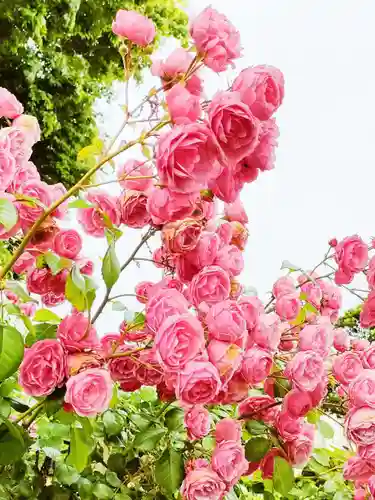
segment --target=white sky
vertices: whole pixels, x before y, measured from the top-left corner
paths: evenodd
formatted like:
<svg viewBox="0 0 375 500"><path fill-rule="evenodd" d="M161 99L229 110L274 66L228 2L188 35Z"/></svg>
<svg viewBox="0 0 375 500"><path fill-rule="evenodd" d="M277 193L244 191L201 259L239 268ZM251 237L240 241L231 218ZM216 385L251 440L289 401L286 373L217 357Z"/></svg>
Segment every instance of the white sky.
<svg viewBox="0 0 375 500"><path fill-rule="evenodd" d="M286 84L285 100L276 117L281 131L275 171L261 175L255 183L246 186L241 197L248 211L250 236L245 255L246 268L241 278L245 285L255 286L262 297L280 274L281 261L287 259L307 270L318 263L327 249L327 241L334 236L339 238L356 233L366 238L375 235L374 220L374 164L373 145L375 105L374 34L375 0L210 0L191 0L188 7L189 13L198 13L209 4L228 16L241 33L243 53L235 71L229 73L230 81L243 68L256 64L269 64L279 67L284 73ZM140 270L133 264L116 285L115 293L132 293L135 282L146 279L158 280L158 272L151 263L144 262ZM124 118L119 105L123 103L123 86L118 84L116 97L111 105L100 103L99 109L105 116L105 132L114 135ZM122 263L137 243L139 233L127 229L118 246L118 253ZM113 312L109 305L98 324L101 333L116 330L123 313ZM104 241L87 237L85 241L85 254L97 258L106 250ZM218 86L226 88L226 76L219 76L206 71L207 94L212 94ZM142 96L142 90L159 84L157 79L147 76L141 90L132 88L130 94L130 110ZM125 302L131 310L140 310L141 306L131 299ZM164 55L170 52L171 42L167 42L161 50ZM353 305L353 296L345 299L346 306Z"/></svg>

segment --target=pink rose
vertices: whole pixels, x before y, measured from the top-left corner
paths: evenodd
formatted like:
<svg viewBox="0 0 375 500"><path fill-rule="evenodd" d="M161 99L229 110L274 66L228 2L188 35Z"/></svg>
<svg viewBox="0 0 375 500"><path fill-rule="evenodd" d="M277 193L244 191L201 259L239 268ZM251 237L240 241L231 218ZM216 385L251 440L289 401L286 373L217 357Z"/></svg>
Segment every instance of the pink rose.
<svg viewBox="0 0 375 500"><path fill-rule="evenodd" d="M324 399L327 394L328 390L327 388L328 382L328 381L325 376L321 382L319 382L319 383L313 391L309 391L308 393L312 401L312 403L313 407L314 407L318 406L320 402Z"/></svg>
<svg viewBox="0 0 375 500"><path fill-rule="evenodd" d="M27 287L29 292L41 295L43 295L49 291L49 286L51 273L49 269L45 268L39 269L35 268L28 274L27 279Z"/></svg>
<svg viewBox="0 0 375 500"><path fill-rule="evenodd" d="M247 329L252 332L260 323L260 315L264 313L264 309L262 303L258 297L243 296L239 299L238 303L244 316L246 321Z"/></svg>
<svg viewBox="0 0 375 500"><path fill-rule="evenodd" d="M45 294L42 295L41 300L42 298L42 303L48 307L54 307L58 305L59 305L65 301L65 296L62 292L62 294L57 294L54 292L50 291Z"/></svg>
<svg viewBox="0 0 375 500"><path fill-rule="evenodd" d="M41 137L41 132L40 127L38 121L34 116L28 115L23 114L15 119L11 125L22 131L25 135L26 141L31 148L35 143L40 141Z"/></svg>
<svg viewBox="0 0 375 500"><path fill-rule="evenodd" d="M284 452L279 448L272 448L272 449L267 452L267 453L262 459L260 463L260 468L262 472L262 475L263 479L270 479L273 477L274 469L274 465L275 457L279 456L280 457L285 458Z"/></svg>
<svg viewBox="0 0 375 500"><path fill-rule="evenodd" d="M366 275L367 280L369 287L371 290L375 289L375 255L369 260L368 269Z"/></svg>
<svg viewBox="0 0 375 500"><path fill-rule="evenodd" d="M270 353L264 350L257 347L252 347L246 351L242 362L241 371L246 381L251 385L255 385L263 381L270 373L272 366L272 357Z"/></svg>
<svg viewBox="0 0 375 500"><path fill-rule="evenodd" d="M357 377L351 383L349 387L349 396L351 404L355 407L360 407L364 406L368 407L375 408L375 370L369 369L363 369Z"/></svg>
<svg viewBox="0 0 375 500"><path fill-rule="evenodd" d="M87 276L92 276L94 269L94 264L91 260L83 259L79 259L79 261L78 263L81 274L83 274Z"/></svg>
<svg viewBox="0 0 375 500"><path fill-rule="evenodd" d="M225 418L221 420L216 424L215 435L216 443L220 443L228 441L241 442L242 429L241 425L238 421L231 418Z"/></svg>
<svg viewBox="0 0 375 500"><path fill-rule="evenodd" d="M358 445L363 446L371 445L375 443L375 408L363 407L358 409L354 408L347 413L345 424L346 431L348 438Z"/></svg>
<svg viewBox="0 0 375 500"><path fill-rule="evenodd" d="M0 87L0 117L4 117L6 118L13 119L22 114L24 109L23 106L12 93L7 90L6 88Z"/></svg>
<svg viewBox="0 0 375 500"><path fill-rule="evenodd" d="M224 212L225 216L228 221L236 221L245 224L249 222L247 214L245 209L239 197L232 203L226 203L224 207Z"/></svg>
<svg viewBox="0 0 375 500"><path fill-rule="evenodd" d="M176 84L167 92L166 101L171 119L175 124L185 124L197 121L201 114L201 110L199 97L189 92L189 90L181 84Z"/></svg>
<svg viewBox="0 0 375 500"><path fill-rule="evenodd" d="M154 342L154 346L161 364L167 369L171 371L179 371L190 361L194 359L204 348L205 342L203 327L198 319L190 313L184 313L186 314L171 316L165 319L157 331Z"/></svg>
<svg viewBox="0 0 375 500"><path fill-rule="evenodd" d="M202 404L210 402L218 393L221 387L219 373L213 364L207 361L195 361L193 360L186 364L183 370L179 372L177 377L176 394L177 398L188 404Z"/></svg>
<svg viewBox="0 0 375 500"><path fill-rule="evenodd" d="M151 222L151 217L147 210L147 197L144 193L137 191L127 191L124 196L120 198L119 202L121 215L121 222L126 225L132 228L143 228Z"/></svg>
<svg viewBox="0 0 375 500"><path fill-rule="evenodd" d="M144 47L150 44L154 40L156 33L155 25L150 19L142 15L137 12L120 9L117 13L115 19L112 24L112 31L118 36L126 38L135 44Z"/></svg>
<svg viewBox="0 0 375 500"><path fill-rule="evenodd" d="M234 164L230 164L224 167L220 174L215 178L208 182L208 186L212 191L215 196L221 200L227 203L233 203L238 197L240 192L243 187L244 183L236 174L235 167L237 166Z"/></svg>
<svg viewBox="0 0 375 500"><path fill-rule="evenodd" d="M218 161L218 148L211 132L206 125L197 123L174 126L173 129L161 135L157 144L156 163L161 183L167 185L170 190L182 193L195 192L206 187L208 181L216 179L220 173L222 167Z"/></svg>
<svg viewBox="0 0 375 500"><path fill-rule="evenodd" d="M22 274L28 272L34 266L35 260L35 256L29 252L25 251L21 255L13 266L13 271L18 274Z"/></svg>
<svg viewBox="0 0 375 500"><path fill-rule="evenodd" d="M293 359L288 363L285 374L293 384L296 387L301 390L310 391L314 390L323 377L324 371L323 360L318 354L312 351L302 351L297 353Z"/></svg>
<svg viewBox="0 0 375 500"><path fill-rule="evenodd" d="M185 410L184 419L184 424L187 430L189 440L195 440L200 439L204 437L209 433L210 429L210 415L208 410L201 405L195 405L190 408Z"/></svg>
<svg viewBox="0 0 375 500"><path fill-rule="evenodd" d="M313 408L313 404L312 399L309 392L298 390L300 389L293 389L287 393L283 401L283 406L285 410L292 418L297 419L304 416Z"/></svg>
<svg viewBox="0 0 375 500"><path fill-rule="evenodd" d="M217 253L217 255L214 264L220 267L226 271L232 276L236 276L240 275L244 268L244 258L242 253L237 246L233 245L224 245Z"/></svg>
<svg viewBox="0 0 375 500"><path fill-rule="evenodd" d="M322 306L335 310L340 310L342 303L342 297L340 288L331 283L327 281L322 280L318 280L319 285L323 293Z"/></svg>
<svg viewBox="0 0 375 500"><path fill-rule="evenodd" d="M284 441L292 441L298 437L302 434L303 428L302 424L303 420L299 418L298 419L294 418L288 413L284 410L278 414L277 419L277 423L276 427L278 432Z"/></svg>
<svg viewBox="0 0 375 500"><path fill-rule="evenodd" d="M230 289L230 279L228 273L219 266L207 266L201 270L198 274L195 275L189 286L189 294L194 305L198 307L202 302L210 306L227 299L229 297Z"/></svg>
<svg viewBox="0 0 375 500"><path fill-rule="evenodd" d="M118 207L117 198L109 195L103 191L95 189L96 190L90 190L87 195L87 200L94 205L92 208L86 208L78 209L77 218L86 233L95 237L103 237L105 233L105 229L108 225L103 215L107 216L113 225L120 225L120 213Z"/></svg>
<svg viewBox="0 0 375 500"><path fill-rule="evenodd" d="M366 483L369 479L375 472L375 464L367 461L358 456L353 456L348 459L343 468L343 474L344 480L349 481L359 481L362 483Z"/></svg>
<svg viewBox="0 0 375 500"><path fill-rule="evenodd" d="M14 178L16 171L16 164L15 159L9 148L9 145L1 141L0 144L0 190L3 191L7 190L10 187L11 183Z"/></svg>
<svg viewBox="0 0 375 500"><path fill-rule="evenodd" d="M162 289L148 300L146 307L146 322L148 330L154 335L156 334L166 318L176 315L187 313L189 308L189 304L183 295L178 291L174 289Z"/></svg>
<svg viewBox="0 0 375 500"><path fill-rule="evenodd" d="M196 459L191 459L185 462L185 467L184 465L185 473L187 474L192 471L195 470L209 468L209 462L205 459L200 458Z"/></svg>
<svg viewBox="0 0 375 500"><path fill-rule="evenodd" d="M139 302L143 304L146 304L148 300L151 291L155 284L149 281L142 281L136 285L135 290L136 297Z"/></svg>
<svg viewBox="0 0 375 500"><path fill-rule="evenodd" d="M51 188L44 182L36 180L31 180L20 186L21 192L22 194L35 199L37 203L32 206L21 202L19 206L21 222L23 228L28 229L44 211L43 207L48 208L52 202L51 193Z"/></svg>
<svg viewBox="0 0 375 500"><path fill-rule="evenodd" d="M139 363L137 364L135 373L136 377L141 383L142 385L151 386L155 386L161 383L164 375L162 369L155 351L152 347L151 349L146 349L140 352L138 357Z"/></svg>
<svg viewBox="0 0 375 500"><path fill-rule="evenodd" d="M335 280L337 284L347 284L351 282L355 274L363 270L367 264L368 258L368 251L366 243L361 238L354 234L353 236L344 238L335 248L335 259L338 265L338 270L335 275Z"/></svg>
<svg viewBox="0 0 375 500"><path fill-rule="evenodd" d="M59 342L53 339L47 339L45 340L37 341L33 346L25 351L24 358L20 367L19 378L19 383L26 393L35 397L46 396L52 393L58 387L62 386L67 373L66 356L63 348Z"/></svg>
<svg viewBox="0 0 375 500"><path fill-rule="evenodd" d="M214 262L217 256L219 249L220 244L220 240L219 236L215 233L205 231L201 235L195 247L186 257L191 263L194 263L197 269L197 272L206 266L211 266Z"/></svg>
<svg viewBox="0 0 375 500"><path fill-rule="evenodd" d="M10 192L17 192L21 191L21 187L25 184L30 181L34 181L35 180L40 181L40 176L38 171L35 165L31 161L23 162L20 166L17 166L15 173L9 188Z"/></svg>
<svg viewBox="0 0 375 500"><path fill-rule="evenodd" d="M205 322L210 333L210 337L221 341L234 343L246 335L246 322L240 306L234 300L227 300L213 305L209 311L205 319Z"/></svg>
<svg viewBox="0 0 375 500"><path fill-rule="evenodd" d="M373 475L369 478L368 483L368 487L371 494L375 499L375 475Z"/></svg>
<svg viewBox="0 0 375 500"><path fill-rule="evenodd" d="M375 369L375 345L370 345L367 349L362 352L359 353L364 368Z"/></svg>
<svg viewBox="0 0 375 500"><path fill-rule="evenodd" d="M364 446L359 446L357 447L357 451L359 455L362 458L371 462L375 462L375 444L370 444L372 445Z"/></svg>
<svg viewBox="0 0 375 500"><path fill-rule="evenodd" d="M218 401L222 404L230 404L237 403L244 400L248 395L249 386L243 377L242 373L239 371L237 371L230 380L226 382L224 387L218 395Z"/></svg>
<svg viewBox="0 0 375 500"><path fill-rule="evenodd" d="M232 64L233 60L239 58L241 54L240 37L239 33L229 21L225 15L221 14L211 7L207 7L196 17L190 25L190 34L197 48L197 51L204 56L204 64L215 72L221 72L226 70L228 66Z"/></svg>
<svg viewBox="0 0 375 500"><path fill-rule="evenodd" d="M137 362L135 358L137 357L137 353L130 357L132 351L132 347L128 345L122 345L117 348L116 353L129 353L129 356L124 356L112 358L109 361L109 365L108 365L112 379L121 383L124 382L135 380L135 371L137 366Z"/></svg>
<svg viewBox="0 0 375 500"><path fill-rule="evenodd" d="M363 371L363 367L361 359L359 355L353 352L344 352L344 353L335 357L333 363L332 368L332 372L337 381L345 385L347 385L357 378L358 375Z"/></svg>
<svg viewBox="0 0 375 500"><path fill-rule="evenodd" d="M280 70L274 67L270 66L259 65L242 70L234 82L231 89L240 93L242 101L248 105L254 115L261 120L268 120L281 104L284 96L284 77Z"/></svg>
<svg viewBox="0 0 375 500"><path fill-rule="evenodd" d="M36 304L31 302L27 302L29 303L21 304L19 306L22 313L26 316L30 317L34 315L36 311Z"/></svg>
<svg viewBox="0 0 375 500"><path fill-rule="evenodd" d="M236 163L251 153L255 148L258 142L259 130L259 122L252 114L247 106L242 102L237 92L218 92L213 98L208 108L208 118L210 126L222 151L228 160Z"/></svg>
<svg viewBox="0 0 375 500"><path fill-rule="evenodd" d="M357 488L355 488L354 493L354 495L353 500L366 500L367 494L366 490L361 487Z"/></svg>
<svg viewBox="0 0 375 500"><path fill-rule="evenodd" d="M50 274L48 281L48 291L51 291L57 294L60 294L65 293L66 283L69 271L66 269L64 269L55 275Z"/></svg>
<svg viewBox="0 0 375 500"><path fill-rule="evenodd" d="M363 305L363 308L360 314L360 325L364 328L370 328L375 326L375 290L371 291Z"/></svg>
<svg viewBox="0 0 375 500"><path fill-rule="evenodd" d="M118 346L121 344L122 340L120 334L116 333L109 333L100 338L100 346L102 350L105 357L107 357L115 352Z"/></svg>
<svg viewBox="0 0 375 500"><path fill-rule="evenodd" d="M80 252L82 248L82 239L80 235L76 230L72 229L65 230L61 230L54 238L54 250L59 256L64 257L70 259L75 259Z"/></svg>
<svg viewBox="0 0 375 500"><path fill-rule="evenodd" d="M242 184L254 182L258 177L259 172L258 168L254 166L250 163L250 159L254 157L252 152L248 157L243 158L234 168L234 175L238 182ZM260 141L262 128L262 123L260 126L260 134L258 137L258 144L255 150L259 150Z"/></svg>
<svg viewBox="0 0 375 500"><path fill-rule="evenodd" d="M202 224L192 219L185 219L181 221L171 222L163 226L162 233L162 239L167 251L171 254L183 254L192 251L196 246L199 240L202 230Z"/></svg>
<svg viewBox="0 0 375 500"><path fill-rule="evenodd" d="M361 355L363 351L367 350L369 348L370 344L370 342L366 339L357 339L353 338L352 340L351 338L351 346L354 352L355 351L359 351L360 356Z"/></svg>
<svg viewBox="0 0 375 500"><path fill-rule="evenodd" d="M223 382L228 381L241 365L242 357L241 349L236 345L214 339L210 341L207 347L208 356L210 361L217 369L221 377Z"/></svg>
<svg viewBox="0 0 375 500"><path fill-rule="evenodd" d="M196 469L191 471L186 475L181 487L181 493L184 499L185 500L195 500L202 498L209 500L222 500L226 491L226 485L214 471L205 467L206 468Z"/></svg>
<svg viewBox="0 0 375 500"><path fill-rule="evenodd" d="M313 281L309 281L307 282L303 282L303 284L301 284L301 290L306 296L306 301L310 303L319 310L321 306L321 302L323 297L323 294L319 284L313 282Z"/></svg>
<svg viewBox="0 0 375 500"><path fill-rule="evenodd" d="M275 298L280 298L284 295L288 294L292 294L296 292L296 288L293 279L289 276L285 276L281 277L274 283L272 292Z"/></svg>
<svg viewBox="0 0 375 500"><path fill-rule="evenodd" d="M155 60L152 65L151 71L154 76L158 76L163 80L166 90L181 77L187 72L193 59L193 55L182 48L177 48L169 55L165 61ZM200 96L202 84L200 79L195 72L185 83L188 91L195 95Z"/></svg>
<svg viewBox="0 0 375 500"><path fill-rule="evenodd" d="M144 163L137 160L127 160L117 171L117 178L119 181L119 183L124 189L142 191L148 191L152 187L153 183L152 178L146 179L136 179L136 177L151 177L153 174L152 167L144 164ZM129 180L126 178L129 177Z"/></svg>
<svg viewBox="0 0 375 500"><path fill-rule="evenodd" d="M74 352L81 351L85 349L92 349L98 347L99 342L95 328L90 323L83 313L76 312L66 316L59 325L57 331L57 337L63 344L66 349L70 352Z"/></svg>
<svg viewBox="0 0 375 500"><path fill-rule="evenodd" d="M276 300L275 307L276 312L281 319L289 321L296 319L300 311L301 307L301 303L299 298L299 294L295 292L283 295Z"/></svg>
<svg viewBox="0 0 375 500"><path fill-rule="evenodd" d="M59 201L67 192L65 187L61 182L56 184L50 185L50 189L51 201L54 202ZM69 200L65 200L53 211L52 216L59 219L64 219L68 211Z"/></svg>
<svg viewBox="0 0 375 500"><path fill-rule="evenodd" d="M141 388L142 386L141 382L140 382L135 378L133 378L133 379L120 382L120 388L125 392L133 392Z"/></svg>
<svg viewBox="0 0 375 500"><path fill-rule="evenodd" d="M317 324L304 326L304 327L299 334L299 349L302 351L311 351L315 352L324 358L328 356L333 342L333 329L331 324L327 322L320 322Z"/></svg>
<svg viewBox="0 0 375 500"><path fill-rule="evenodd" d="M213 470L227 483L233 484L239 480L242 475L248 470L248 462L245 457L244 450L240 443L233 441L225 441L217 444L212 454L211 462Z"/></svg>
<svg viewBox="0 0 375 500"><path fill-rule="evenodd" d="M68 379L66 386L65 402L71 404L74 410L79 416L86 417L94 417L108 408L112 396L113 388L113 384L108 371L104 369L97 368L93 368L84 371Z"/></svg>
<svg viewBox="0 0 375 500"><path fill-rule="evenodd" d="M158 225L179 220L192 216L197 198L198 194L196 193L179 193L171 191L167 188L155 188L149 193L147 203L147 210L149 213L154 224Z"/></svg>
<svg viewBox="0 0 375 500"><path fill-rule="evenodd" d="M334 336L333 345L336 350L342 353L350 349L350 339L348 334L345 329L341 328L339 328L334 330Z"/></svg>
<svg viewBox="0 0 375 500"><path fill-rule="evenodd" d="M260 316L259 323L252 333L252 338L255 343L262 348L268 350L275 351L278 346L280 342L282 330L281 329L281 323L279 317L274 313L270 313L268 314L261 314Z"/></svg>
<svg viewBox="0 0 375 500"><path fill-rule="evenodd" d="M6 240L16 235L17 233L20 229L20 223L18 215L18 203L17 203L15 198L12 194L4 192L0 192L0 200L6 200L10 202L13 206L15 209L17 213L17 218L16 222L11 228L7 230L4 225L0 223L0 240Z"/></svg>
<svg viewBox="0 0 375 500"><path fill-rule="evenodd" d="M295 465L300 466L306 462L310 457L312 453L313 447L313 441L305 436L300 436L295 439L286 443L286 450L289 458L292 464Z"/></svg>
<svg viewBox="0 0 375 500"><path fill-rule="evenodd" d="M264 122L261 122L259 131L258 142L253 152L242 160L241 164L241 177L245 182L249 182L249 180L245 179L243 171L245 167L250 170L250 174L246 174L250 177L250 182L255 176L254 171L258 172L258 168L261 171L268 171L273 169L276 158L275 150L278 145L277 139L279 136L279 129L274 119L270 119Z"/></svg>
<svg viewBox="0 0 375 500"><path fill-rule="evenodd" d="M21 130L15 127L8 127L0 129L0 150L5 150L9 151L14 158L16 163L16 167L18 167L24 163L30 158L32 151L25 133Z"/></svg>
<svg viewBox="0 0 375 500"><path fill-rule="evenodd" d="M84 370L91 368L100 368L104 364L104 360L99 354L91 353L78 352L78 353L69 354L67 357L67 370L68 376L72 376Z"/></svg>

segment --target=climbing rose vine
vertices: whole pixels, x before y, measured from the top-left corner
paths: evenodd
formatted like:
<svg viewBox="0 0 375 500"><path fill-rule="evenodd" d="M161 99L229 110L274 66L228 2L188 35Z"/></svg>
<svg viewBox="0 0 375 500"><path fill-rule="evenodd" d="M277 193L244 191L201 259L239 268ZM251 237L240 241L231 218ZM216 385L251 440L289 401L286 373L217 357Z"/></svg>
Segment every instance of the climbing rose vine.
<svg viewBox="0 0 375 500"><path fill-rule="evenodd" d="M264 64L242 70L227 90L220 90L210 99L205 98L200 70L204 66L218 73L234 66L242 51L239 33L225 16L208 7L190 23L191 50L176 49L163 61L155 60L151 72L160 78L160 88L154 88L132 112L126 99L124 124L116 138L105 146L99 139L79 154L87 164L87 174L68 192L62 184L46 185L29 157L41 134L36 119L23 113L23 105L5 89L0 89L0 112L4 125L0 132L0 239L16 241L11 259L1 269L2 309L0 374L3 382L18 370L19 386L35 402L24 413L13 407L7 427L14 433L23 421L30 433L50 401L57 401L64 412L82 419L97 417L109 408L116 389L129 393L151 385L165 406L160 415L168 417L169 407L182 411L186 437L182 450L170 462L184 459L184 474L171 482L185 500L224 498L241 479L259 470L264 480L272 479L275 490L286 495L294 483L288 483L293 467L302 467L312 454L316 424L329 387L337 390L344 410L346 435L356 448L343 467L344 479L355 481L357 498L375 498L375 348L364 341L352 340L344 329L334 327L341 304L340 284L349 288L354 276L362 273L367 279L369 292L364 295L351 290L363 301L362 327L375 327L375 257L369 256L374 247L355 235L332 241L322 262L309 272L284 262L287 273L274 283L269 301L264 303L241 284L248 218L239 196L246 185L274 167L278 130L275 115L284 98L284 77L279 69ZM96 320L117 297L112 291L121 274L136 257L138 250L157 234L160 247L153 249L150 259L162 273L160 281L134 283L134 295L140 304L140 311L124 319L115 334L96 330ZM124 65L126 90L132 74L132 50L136 45L147 46L155 37L154 23L137 13L120 10L113 23ZM105 292L102 300L96 297L98 288L92 277L96 263L86 259L83 232L95 238L106 238L109 245L101 264ZM124 264L115 247L125 227L142 230L140 243ZM92 181L95 173L116 159L118 196ZM118 145L119 134L137 120L147 124L140 135ZM164 491L172 486L159 478L167 462L162 454L154 473ZM144 159L117 157L120 153L141 147ZM75 228L65 229L63 222L69 216L77 221ZM62 319L51 309L60 304L66 312ZM209 437L215 439L210 450L200 444ZM147 119L139 119L141 113L148 113Z"/></svg>

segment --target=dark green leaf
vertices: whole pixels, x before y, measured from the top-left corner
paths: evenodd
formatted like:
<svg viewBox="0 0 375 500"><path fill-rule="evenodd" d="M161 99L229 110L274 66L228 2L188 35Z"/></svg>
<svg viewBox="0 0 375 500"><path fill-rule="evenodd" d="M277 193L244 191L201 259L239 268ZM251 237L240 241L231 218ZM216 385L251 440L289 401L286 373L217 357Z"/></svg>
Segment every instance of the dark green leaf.
<svg viewBox="0 0 375 500"><path fill-rule="evenodd" d="M274 468L273 479L275 490L285 496L290 491L294 484L294 475L293 470L290 464L282 457L276 456L274 459Z"/></svg>
<svg viewBox="0 0 375 500"><path fill-rule="evenodd" d="M18 218L18 214L16 209L14 205L10 200L5 198L0 198L0 222L4 227L8 231L14 227L17 222Z"/></svg>
<svg viewBox="0 0 375 500"><path fill-rule="evenodd" d="M11 280L6 281L6 288L16 294L19 299L23 302L33 302L37 303L37 301L30 296L24 289L20 284L19 282Z"/></svg>
<svg viewBox="0 0 375 500"><path fill-rule="evenodd" d="M80 478L79 474L75 468L69 465L65 464L58 464L57 468L56 469L56 476L58 480L61 484L65 484L69 486L77 482Z"/></svg>
<svg viewBox="0 0 375 500"><path fill-rule="evenodd" d="M29 408L29 406L28 406L22 402L17 400L13 398L5 398L9 403L11 407L15 410L20 413L22 413L26 412Z"/></svg>
<svg viewBox="0 0 375 500"><path fill-rule="evenodd" d="M91 481L86 478L81 477L78 482L78 489L80 496L82 499L91 498L93 489L93 485Z"/></svg>
<svg viewBox="0 0 375 500"><path fill-rule="evenodd" d="M145 431L140 432L136 437L134 441L134 447L140 450L145 451L150 451L154 449L156 445L165 434L167 429L158 427L160 428L152 428Z"/></svg>
<svg viewBox="0 0 375 500"><path fill-rule="evenodd" d="M120 434L124 427L124 421L121 415L114 411L108 410L103 414L103 422L106 433L109 436L114 436Z"/></svg>
<svg viewBox="0 0 375 500"><path fill-rule="evenodd" d="M165 416L165 423L167 427L170 431L173 431L184 428L184 411L179 408L172 408Z"/></svg>
<svg viewBox="0 0 375 500"><path fill-rule="evenodd" d="M246 424L246 428L251 435L256 435L263 434L267 431L268 427L261 421L255 420L249 420Z"/></svg>
<svg viewBox="0 0 375 500"><path fill-rule="evenodd" d="M56 338L57 330L57 325L50 323L41 323L35 325L35 334L33 335L31 334L27 335L25 342L27 347L29 347L39 340L52 339Z"/></svg>
<svg viewBox="0 0 375 500"><path fill-rule="evenodd" d="M113 498L114 492L112 489L105 484L101 483L97 483L94 487L93 492L94 495L97 499L102 500L109 500Z"/></svg>
<svg viewBox="0 0 375 500"><path fill-rule="evenodd" d="M116 473L112 471L107 471L105 475L107 483L111 486L115 488L119 488L121 485L122 484L118 477Z"/></svg>
<svg viewBox="0 0 375 500"><path fill-rule="evenodd" d="M107 467L121 476L124 472L126 467L126 460L124 456L122 454L118 453L114 453L109 456L107 463Z"/></svg>
<svg viewBox="0 0 375 500"><path fill-rule="evenodd" d="M183 461L181 453L177 452L172 448L165 450L163 454L156 463L155 468L155 478L158 485L171 494L178 490L183 479Z"/></svg>
<svg viewBox="0 0 375 500"><path fill-rule="evenodd" d="M39 309L36 313L33 319L38 322L46 322L55 323L59 324L62 320L58 315L51 311L47 309Z"/></svg>
<svg viewBox="0 0 375 500"><path fill-rule="evenodd" d="M23 337L17 329L8 325L0 325L0 381L4 380L14 373L15 373L22 361L24 352L24 344Z"/></svg>
<svg viewBox="0 0 375 500"><path fill-rule="evenodd" d="M120 269L120 264L116 255L115 248L114 244L111 244L108 248L103 260L102 269L102 275L105 283L108 289L113 287L113 286L117 281L120 275L121 270Z"/></svg>
<svg viewBox="0 0 375 500"><path fill-rule="evenodd" d="M23 433L21 429L15 425L8 421L5 421L3 426L0 429L0 465L9 465L20 459L25 452L27 448L28 443L25 441Z"/></svg>
<svg viewBox="0 0 375 500"><path fill-rule="evenodd" d="M70 450L69 455L67 459L67 464L74 466L78 472L82 472L85 468L88 462L89 457L92 449L92 440L87 437L85 433L84 429L73 426L71 427L70 442Z"/></svg>
<svg viewBox="0 0 375 500"><path fill-rule="evenodd" d="M256 437L251 439L246 443L245 447L245 451L246 459L252 462L258 462L264 457L271 447L271 441L264 437Z"/></svg>

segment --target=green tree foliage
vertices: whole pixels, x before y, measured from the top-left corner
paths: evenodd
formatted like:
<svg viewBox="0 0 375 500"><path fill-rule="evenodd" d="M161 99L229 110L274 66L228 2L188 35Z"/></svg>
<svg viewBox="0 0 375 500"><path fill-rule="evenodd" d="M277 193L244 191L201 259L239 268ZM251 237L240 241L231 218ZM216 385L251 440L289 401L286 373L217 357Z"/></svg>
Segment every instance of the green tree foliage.
<svg viewBox="0 0 375 500"><path fill-rule="evenodd" d="M337 326L347 328L352 336L359 338L364 338L374 342L375 338L375 328L365 329L360 326L360 322L359 319L362 308L361 304L355 308L349 310L345 312L341 318L340 317L337 323Z"/></svg>
<svg viewBox="0 0 375 500"><path fill-rule="evenodd" d="M43 132L42 141L35 146L32 159L47 182L62 182L67 186L74 184L82 175L85 165L76 163L77 152L91 142L96 132L93 104L96 98L104 94L114 79L120 79L123 74L121 59L118 53L118 41L111 31L111 23L118 9L134 9L153 19L158 33L157 44L161 36L174 37L185 43L187 36L187 15L178 7L178 0L45 0L0 0L0 67L1 85L16 95L25 107L25 112L37 117ZM138 80L142 68L150 64L149 55L153 49L149 47L135 52L133 59Z"/></svg>

